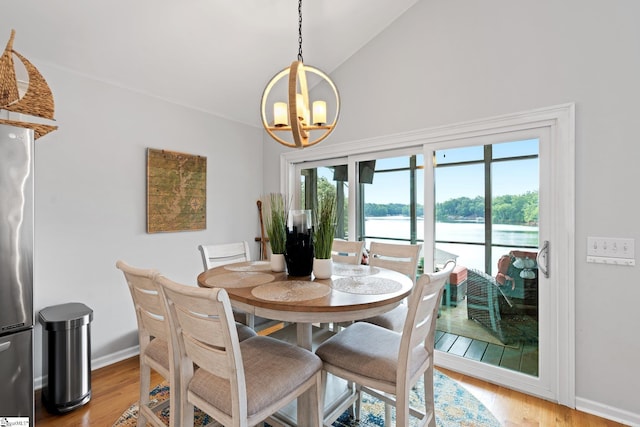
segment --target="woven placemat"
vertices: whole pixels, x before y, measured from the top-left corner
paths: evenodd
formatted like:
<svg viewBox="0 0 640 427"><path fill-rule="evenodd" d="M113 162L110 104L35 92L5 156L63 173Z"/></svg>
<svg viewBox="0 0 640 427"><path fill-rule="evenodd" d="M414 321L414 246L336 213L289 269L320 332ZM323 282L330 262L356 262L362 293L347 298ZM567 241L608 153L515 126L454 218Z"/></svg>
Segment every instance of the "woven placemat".
<svg viewBox="0 0 640 427"><path fill-rule="evenodd" d="M235 288L240 288L256 286L271 282L276 278L273 275L259 272L231 272L208 277L205 281L210 287Z"/></svg>
<svg viewBox="0 0 640 427"><path fill-rule="evenodd" d="M365 276L367 277L344 277L339 279L333 280L332 285L333 289L344 292L355 294L378 295L392 293L402 289L402 284L398 282L389 279L377 277Z"/></svg>
<svg viewBox="0 0 640 427"><path fill-rule="evenodd" d="M271 271L271 265L269 261L250 261L241 263L228 265L223 268L230 271L242 272L247 271L260 272Z"/></svg>
<svg viewBox="0 0 640 427"><path fill-rule="evenodd" d="M323 297L327 295L331 292L331 287L321 283L308 281L293 280L291 281L280 281L258 286L252 290L252 294L256 297L264 300L271 301L293 302L310 300Z"/></svg>
<svg viewBox="0 0 640 427"><path fill-rule="evenodd" d="M341 263L334 263L333 268L333 274L341 276L347 276L351 277L362 276L369 276L378 274L380 271L377 267L373 267L366 265L345 264Z"/></svg>

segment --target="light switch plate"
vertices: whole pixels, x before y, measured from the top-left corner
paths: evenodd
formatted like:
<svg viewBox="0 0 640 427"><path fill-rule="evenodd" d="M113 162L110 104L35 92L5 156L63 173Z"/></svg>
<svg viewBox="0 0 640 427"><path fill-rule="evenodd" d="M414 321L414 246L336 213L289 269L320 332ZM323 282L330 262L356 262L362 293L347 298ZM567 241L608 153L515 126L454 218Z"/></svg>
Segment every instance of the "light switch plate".
<svg viewBox="0 0 640 427"><path fill-rule="evenodd" d="M588 237L587 246L587 262L620 265L635 265L635 240L627 238L593 237Z"/></svg>

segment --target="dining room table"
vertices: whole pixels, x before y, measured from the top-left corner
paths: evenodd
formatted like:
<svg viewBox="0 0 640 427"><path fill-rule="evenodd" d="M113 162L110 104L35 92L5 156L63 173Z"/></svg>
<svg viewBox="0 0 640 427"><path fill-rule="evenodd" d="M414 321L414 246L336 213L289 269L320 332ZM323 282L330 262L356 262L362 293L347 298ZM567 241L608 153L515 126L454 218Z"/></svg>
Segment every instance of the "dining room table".
<svg viewBox="0 0 640 427"><path fill-rule="evenodd" d="M271 270L271 264L267 261L249 261L220 266L205 271L197 276L197 286L223 288L228 292L232 307L254 315L296 325L296 345L313 352L313 325L336 324L361 320L385 313L395 308L411 293L413 282L408 276L392 270L375 266L333 263L332 276L328 279L317 279L313 275L301 277L291 276L285 272L275 272ZM304 398L298 398L297 421L299 426L309 425L309 408L312 403ZM326 406L325 413L332 409Z"/></svg>
<svg viewBox="0 0 640 427"><path fill-rule="evenodd" d="M204 271L197 278L199 287L216 287L223 288L228 292L232 307L254 315L280 321L295 323L298 328L297 345L312 351L311 328L312 324L339 323L361 320L387 312L399 305L410 293L414 282L405 275L389 269L364 265L344 264L334 263L330 279L316 279L313 275L302 277L291 276L284 272L273 272L268 261L250 261L221 266Z"/></svg>

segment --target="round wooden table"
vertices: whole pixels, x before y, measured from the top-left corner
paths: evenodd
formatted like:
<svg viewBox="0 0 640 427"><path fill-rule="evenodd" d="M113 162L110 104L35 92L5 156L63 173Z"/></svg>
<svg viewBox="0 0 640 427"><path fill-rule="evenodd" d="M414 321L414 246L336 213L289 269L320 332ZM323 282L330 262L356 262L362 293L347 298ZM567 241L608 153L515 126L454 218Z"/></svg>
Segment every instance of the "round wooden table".
<svg viewBox="0 0 640 427"><path fill-rule="evenodd" d="M390 311L411 293L413 282L406 276L392 270L361 265L333 264L333 276L329 279L319 280L312 276L302 277L293 277L284 272L272 272L269 263L264 261L252 261L221 266L205 271L198 276L198 285L202 287L219 287L227 290L233 307L257 316L298 324L298 345L311 350L311 324L316 323L345 322L364 319Z"/></svg>

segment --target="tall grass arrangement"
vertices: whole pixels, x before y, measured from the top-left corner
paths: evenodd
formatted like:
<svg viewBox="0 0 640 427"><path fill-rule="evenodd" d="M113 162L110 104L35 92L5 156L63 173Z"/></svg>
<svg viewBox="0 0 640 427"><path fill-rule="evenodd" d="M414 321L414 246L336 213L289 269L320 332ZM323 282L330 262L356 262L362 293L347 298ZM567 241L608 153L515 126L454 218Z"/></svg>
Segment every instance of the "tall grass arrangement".
<svg viewBox="0 0 640 427"><path fill-rule="evenodd" d="M336 195L332 192L322 193L318 201L318 211L315 217L316 221L314 232L314 244L315 258L320 259L330 259L332 255L332 246L337 224L337 214Z"/></svg>
<svg viewBox="0 0 640 427"><path fill-rule="evenodd" d="M286 231L288 210L283 195L279 193L270 193L268 197L264 197L263 206L267 205L265 210L268 214L264 218L266 232L270 243L272 254L284 254L286 249Z"/></svg>

